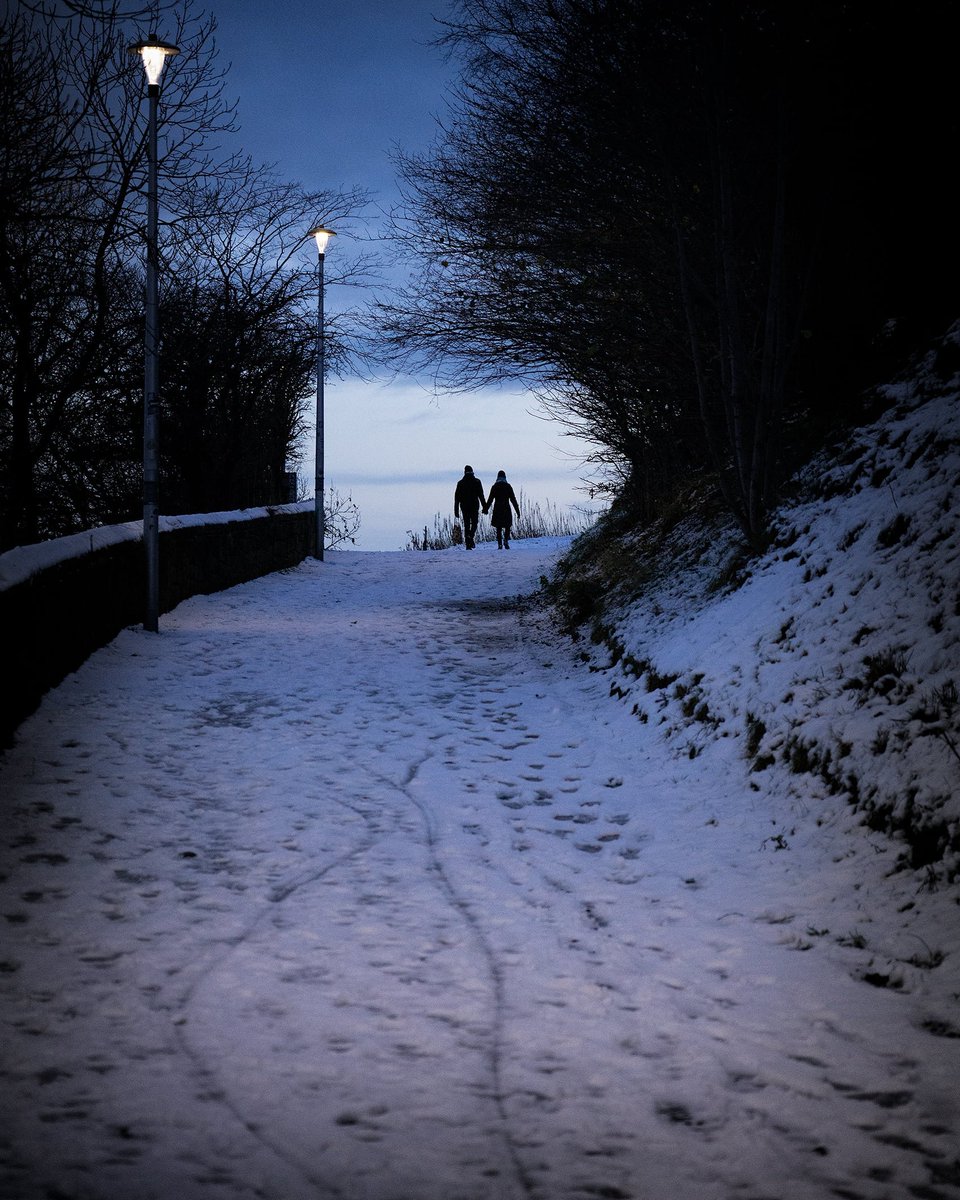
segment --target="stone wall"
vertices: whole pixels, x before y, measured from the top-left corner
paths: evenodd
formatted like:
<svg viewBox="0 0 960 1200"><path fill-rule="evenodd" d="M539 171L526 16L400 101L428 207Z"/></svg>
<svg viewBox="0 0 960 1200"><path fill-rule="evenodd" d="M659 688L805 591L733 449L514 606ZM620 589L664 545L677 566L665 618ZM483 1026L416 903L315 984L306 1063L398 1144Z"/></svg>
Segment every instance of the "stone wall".
<svg viewBox="0 0 960 1200"><path fill-rule="evenodd" d="M136 538L120 541L50 563L0 591L0 746L9 744L18 725L37 707L44 693L81 665L94 650L110 642L122 628L143 622L146 591L143 542ZM313 552L314 508L301 506L263 511L261 516L243 516L208 524L192 523L160 530L160 610L165 613L192 595L219 591L260 576L296 565Z"/></svg>

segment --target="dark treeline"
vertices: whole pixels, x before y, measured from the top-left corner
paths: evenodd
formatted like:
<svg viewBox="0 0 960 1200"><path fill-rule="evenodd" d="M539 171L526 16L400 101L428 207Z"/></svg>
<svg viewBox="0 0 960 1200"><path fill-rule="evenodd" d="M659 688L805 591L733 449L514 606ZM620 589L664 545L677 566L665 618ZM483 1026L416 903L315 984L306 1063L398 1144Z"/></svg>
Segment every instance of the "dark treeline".
<svg viewBox="0 0 960 1200"><path fill-rule="evenodd" d="M957 244L949 160L958 135L947 5L937 3L736 2L681 0L461 0L442 40L463 70L450 115L431 153L402 160L405 200L393 229L416 265L409 287L381 312L387 344L399 362L433 368L443 383L462 388L508 378L526 380L567 427L591 440L615 491L643 515L695 479L713 479L750 542L759 543L779 478L871 384L884 381L911 351L957 316Z"/></svg>
<svg viewBox="0 0 960 1200"><path fill-rule="evenodd" d="M143 421L143 284L147 116L143 67L126 48L150 31L104 7L13 4L7 5L0 32L0 549L140 515ZM316 255L304 235L313 225L348 220L364 201L358 193L307 192L217 147L234 128L216 52L213 20L195 16L187 0L162 5L160 36L181 48L164 72L160 105L161 407L161 510L170 514L278 502L315 376ZM329 333L328 360L335 369L350 340L335 320ZM362 266L338 256L328 280L355 279Z"/></svg>

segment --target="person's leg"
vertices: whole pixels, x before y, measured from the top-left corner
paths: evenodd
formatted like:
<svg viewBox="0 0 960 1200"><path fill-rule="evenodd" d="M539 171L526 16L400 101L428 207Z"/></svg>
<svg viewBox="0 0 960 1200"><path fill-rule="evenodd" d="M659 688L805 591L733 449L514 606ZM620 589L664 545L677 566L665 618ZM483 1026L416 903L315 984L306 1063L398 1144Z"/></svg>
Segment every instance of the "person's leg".
<svg viewBox="0 0 960 1200"><path fill-rule="evenodd" d="M509 540L511 525L504 526L504 547L509 549Z"/></svg>
<svg viewBox="0 0 960 1200"><path fill-rule="evenodd" d="M500 525L496 526L497 542L498 548L503 548L503 529Z"/></svg>
<svg viewBox="0 0 960 1200"><path fill-rule="evenodd" d="M478 513L473 513L464 511L464 528L465 544L467 549L472 549L475 545L475 535L478 522Z"/></svg>

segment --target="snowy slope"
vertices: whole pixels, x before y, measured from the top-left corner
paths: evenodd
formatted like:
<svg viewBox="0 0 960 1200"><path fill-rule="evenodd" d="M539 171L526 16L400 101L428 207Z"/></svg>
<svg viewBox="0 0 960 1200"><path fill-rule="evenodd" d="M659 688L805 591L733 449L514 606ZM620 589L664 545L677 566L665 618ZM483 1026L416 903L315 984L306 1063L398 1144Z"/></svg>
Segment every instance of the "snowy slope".
<svg viewBox="0 0 960 1200"><path fill-rule="evenodd" d="M761 793L788 784L798 796L829 804L833 798L853 805L874 827L899 834L907 867L926 868L931 884L960 872L960 393L955 378L944 385L932 368L913 383L888 389L896 402L880 421L857 431L851 441L810 465L799 482L800 498L783 507L774 520L774 547L763 557L731 571L734 583L711 587L723 573L735 540L719 538L683 571L672 565L657 583L606 609L607 640L622 654L612 687L635 707L638 717L660 725L682 753L699 753L716 737L736 737L753 766L750 785Z"/></svg>

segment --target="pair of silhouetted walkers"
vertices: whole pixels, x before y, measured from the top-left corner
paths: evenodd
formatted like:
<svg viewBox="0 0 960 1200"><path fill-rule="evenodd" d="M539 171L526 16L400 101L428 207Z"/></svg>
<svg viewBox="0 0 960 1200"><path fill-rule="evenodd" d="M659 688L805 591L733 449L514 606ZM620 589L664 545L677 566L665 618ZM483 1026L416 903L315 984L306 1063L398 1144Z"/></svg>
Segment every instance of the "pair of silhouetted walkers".
<svg viewBox="0 0 960 1200"><path fill-rule="evenodd" d="M486 498L481 480L475 475L472 467L467 465L461 478L456 485L454 501L454 514L456 519L462 516L465 549L473 549L481 507L484 514L490 513L492 524L496 531L498 548L508 548L513 515L511 509L520 515L519 507L513 488L507 480L505 471L500 471Z"/></svg>

